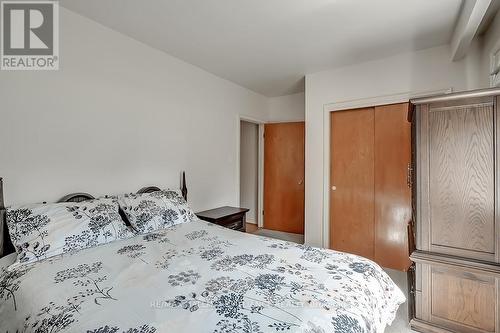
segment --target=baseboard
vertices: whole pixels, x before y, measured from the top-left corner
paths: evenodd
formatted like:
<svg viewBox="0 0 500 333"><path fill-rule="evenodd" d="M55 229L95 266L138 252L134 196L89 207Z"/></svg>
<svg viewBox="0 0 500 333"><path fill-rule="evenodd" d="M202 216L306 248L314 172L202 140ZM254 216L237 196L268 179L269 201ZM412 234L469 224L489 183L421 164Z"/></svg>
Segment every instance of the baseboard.
<svg viewBox="0 0 500 333"><path fill-rule="evenodd" d="M418 319L415 318L410 321L410 326L412 330L423 333L453 333L453 331L447 329L436 325L436 326Z"/></svg>

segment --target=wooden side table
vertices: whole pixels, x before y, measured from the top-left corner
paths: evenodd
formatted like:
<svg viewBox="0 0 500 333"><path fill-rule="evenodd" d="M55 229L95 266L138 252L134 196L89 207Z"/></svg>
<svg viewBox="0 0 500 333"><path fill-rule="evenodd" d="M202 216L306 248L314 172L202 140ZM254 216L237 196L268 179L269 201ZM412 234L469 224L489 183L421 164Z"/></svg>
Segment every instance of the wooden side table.
<svg viewBox="0 0 500 333"><path fill-rule="evenodd" d="M224 227L235 230L245 232L246 230L246 213L250 210L246 208L241 208L226 206L217 208L196 213L197 217L202 220L217 224Z"/></svg>

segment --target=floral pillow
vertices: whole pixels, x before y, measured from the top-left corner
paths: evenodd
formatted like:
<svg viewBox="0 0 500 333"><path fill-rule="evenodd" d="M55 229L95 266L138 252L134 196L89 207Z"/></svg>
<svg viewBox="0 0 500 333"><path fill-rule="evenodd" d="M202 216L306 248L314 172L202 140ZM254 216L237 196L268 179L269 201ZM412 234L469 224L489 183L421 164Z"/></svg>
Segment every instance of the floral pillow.
<svg viewBox="0 0 500 333"><path fill-rule="evenodd" d="M126 194L118 197L118 202L128 219L132 227L139 233L146 233L167 227L182 223L189 222L195 219L195 215L189 207L185 199L181 196L179 192L171 190L162 190L154 192L139 194Z"/></svg>
<svg viewBox="0 0 500 333"><path fill-rule="evenodd" d="M17 262L28 263L51 257L57 255L76 251L121 239L125 239L134 236L133 232L127 227L119 214L119 206L115 199L97 199L76 203L38 204L7 208L7 223L10 236L18 254Z"/></svg>

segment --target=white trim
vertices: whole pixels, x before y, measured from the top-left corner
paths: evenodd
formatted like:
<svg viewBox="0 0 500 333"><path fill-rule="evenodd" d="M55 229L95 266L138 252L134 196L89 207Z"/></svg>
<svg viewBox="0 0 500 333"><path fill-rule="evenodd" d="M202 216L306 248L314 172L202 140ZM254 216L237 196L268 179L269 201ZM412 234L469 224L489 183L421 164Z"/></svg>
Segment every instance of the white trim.
<svg viewBox="0 0 500 333"><path fill-rule="evenodd" d="M306 121L304 120L295 120L289 121L283 120L285 121L269 121L265 123L268 124L273 124L290 123L303 123Z"/></svg>
<svg viewBox="0 0 500 333"><path fill-rule="evenodd" d="M424 91L416 93L412 92L407 92L396 94L388 95L384 95L359 99L342 101L333 103L325 104L323 109L330 112L360 108L377 106L382 105L387 105L391 104L402 103L401 101L409 101L410 99L429 96L436 95L447 94L452 92L452 88L447 89L428 91Z"/></svg>
<svg viewBox="0 0 500 333"><path fill-rule="evenodd" d="M257 226L262 229L264 225L264 166L264 123L259 123L259 130L258 157L258 203Z"/></svg>
<svg viewBox="0 0 500 333"><path fill-rule="evenodd" d="M237 120L237 154L236 173L237 205L241 207L240 188L241 158L241 121L253 123L258 125L259 136L258 147L258 188L257 211L257 224L260 229L263 225L264 218L263 214L263 199L264 159L264 144L263 137L265 121L251 117L242 115L238 115Z"/></svg>
<svg viewBox="0 0 500 333"><path fill-rule="evenodd" d="M376 96L372 97L325 104L323 108L323 188L322 235L322 247L329 248L329 219L330 167L330 114L331 112L384 105L408 102L410 99L427 96L444 94L452 92L452 88L439 90L418 92L406 92L397 94Z"/></svg>

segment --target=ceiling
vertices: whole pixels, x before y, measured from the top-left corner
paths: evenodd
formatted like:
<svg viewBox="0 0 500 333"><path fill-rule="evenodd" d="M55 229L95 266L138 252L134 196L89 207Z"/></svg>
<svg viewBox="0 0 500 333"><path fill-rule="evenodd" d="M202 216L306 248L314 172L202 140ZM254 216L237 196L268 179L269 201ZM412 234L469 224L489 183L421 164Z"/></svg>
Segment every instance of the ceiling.
<svg viewBox="0 0 500 333"><path fill-rule="evenodd" d="M304 74L380 58L403 52L427 48L449 43L463 0L241 0L150 0L146 1L130 0L63 0L59 3L65 7L146 44L254 91L270 97L285 95L304 91Z"/></svg>

